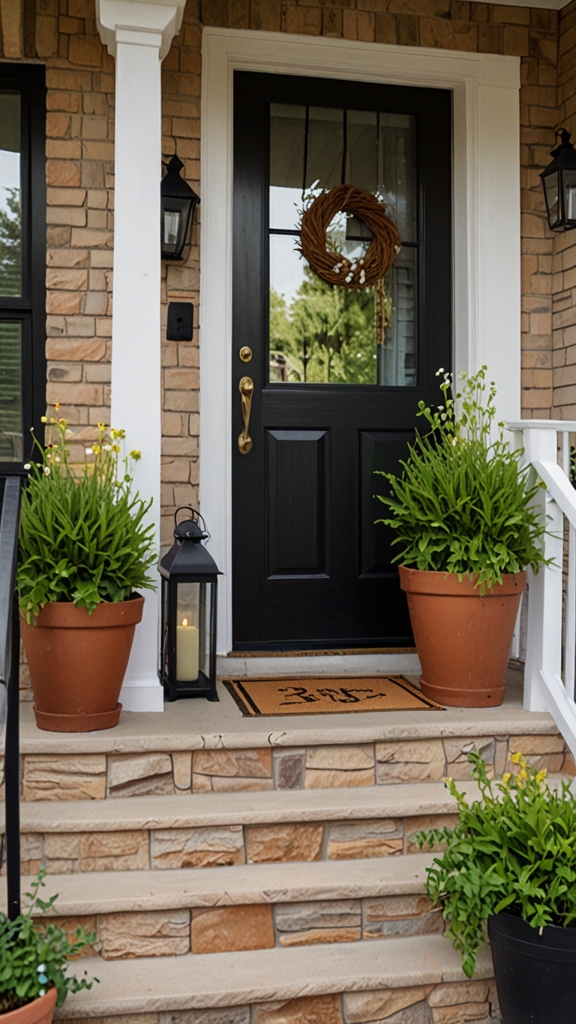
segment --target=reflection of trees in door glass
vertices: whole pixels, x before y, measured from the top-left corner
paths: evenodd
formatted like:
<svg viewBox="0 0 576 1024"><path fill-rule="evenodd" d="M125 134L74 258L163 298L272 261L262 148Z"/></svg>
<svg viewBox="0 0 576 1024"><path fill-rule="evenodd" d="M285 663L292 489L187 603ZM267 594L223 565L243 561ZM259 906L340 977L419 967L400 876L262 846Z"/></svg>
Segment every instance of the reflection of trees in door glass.
<svg viewBox="0 0 576 1024"><path fill-rule="evenodd" d="M17 93L0 93L0 296L21 296L21 207L20 184L20 134L21 100Z"/></svg>
<svg viewBox="0 0 576 1024"><path fill-rule="evenodd" d="M418 261L415 142L416 121L412 115L273 103L271 107L270 134L270 381L292 383L339 383L408 386L416 383L417 349L416 324L417 269ZM401 231L404 245L388 276L375 287L356 291L328 285L316 276L298 252L298 211L313 194L345 181L371 191L386 203L388 212ZM351 258L364 255L372 236L366 227L355 218L339 214L334 219L327 233L327 245Z"/></svg>

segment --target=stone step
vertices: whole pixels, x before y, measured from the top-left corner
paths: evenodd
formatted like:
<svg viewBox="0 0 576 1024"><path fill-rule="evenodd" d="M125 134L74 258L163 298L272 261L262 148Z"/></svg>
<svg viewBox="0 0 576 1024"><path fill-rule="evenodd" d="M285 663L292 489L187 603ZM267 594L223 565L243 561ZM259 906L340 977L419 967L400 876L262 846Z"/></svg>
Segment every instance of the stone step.
<svg viewBox="0 0 576 1024"><path fill-rule="evenodd" d="M83 960L80 966L90 969L94 963L99 982L91 990L69 997L55 1017L80 1024L95 1018L126 1024L168 1024L199 1022L206 1024L309 1024L313 1020L328 1024L343 1024L343 1020L361 1022L389 1019L419 1024L472 1020L495 1023L496 1004L489 951L485 947L480 951L474 982L468 982L461 971L460 958L447 939L439 934L390 939L385 943L343 943L339 945L260 950L238 953L203 954L118 961ZM454 1014L449 1016L446 1007L456 1007Z"/></svg>
<svg viewBox="0 0 576 1024"><path fill-rule="evenodd" d="M22 762L22 798L26 803L41 800L64 801L198 793L327 788L362 788L415 781L440 781L447 775L459 779L469 777L468 750L478 749L497 776L509 769L509 754L519 748L538 769L570 771L574 765L550 715L526 712L518 702L505 703L501 708L422 711L250 719L243 719L226 690L219 705L195 700L167 704L163 714L126 714L115 729L83 734L55 734L36 729L29 704L23 707L21 734Z"/></svg>
<svg viewBox="0 0 576 1024"><path fill-rule="evenodd" d="M403 935L435 934L443 931L443 920L425 895L425 875L434 855L418 853L412 857L382 858L362 861L262 864L256 869L246 866L158 872L106 872L93 875L87 888L85 876L77 874L49 876L41 896L45 899L58 893L57 909L52 913L71 934L79 926L96 935L93 951L105 959L211 953L379 939ZM23 891L27 891L32 878L23 878Z"/></svg>
<svg viewBox="0 0 576 1024"><path fill-rule="evenodd" d="M34 874L44 862L50 874L112 870L138 870L247 864L287 861L349 860L417 852L412 836L421 828L455 823L455 803L443 783L414 783L383 787L368 787L355 790L352 800L348 789L337 789L272 792L191 794L185 797L167 796L130 797L104 801L28 802L21 806L22 855L24 873ZM472 796L478 793L475 782L463 781L460 788Z"/></svg>

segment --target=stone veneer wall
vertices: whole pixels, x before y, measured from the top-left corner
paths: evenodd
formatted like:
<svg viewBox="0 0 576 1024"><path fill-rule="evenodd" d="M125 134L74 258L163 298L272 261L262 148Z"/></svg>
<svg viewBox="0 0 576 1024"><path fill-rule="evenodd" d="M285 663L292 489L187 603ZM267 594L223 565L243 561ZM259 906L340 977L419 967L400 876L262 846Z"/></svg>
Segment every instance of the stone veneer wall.
<svg viewBox="0 0 576 1024"><path fill-rule="evenodd" d="M420 986L398 989L387 989L345 993L341 995L318 995L236 1007L151 1013L97 1019L92 1024L360 1024L377 1020L379 1024L462 1024L467 1021L473 1021L477 1024L500 1024L499 1010L494 981L476 981ZM68 1024L85 1024L79 1020L70 1020Z"/></svg>
<svg viewBox="0 0 576 1024"><path fill-rule="evenodd" d="M557 87L559 83L563 117L573 117L573 39L574 3L559 16L558 12L453 0L304 0L294 3L269 0L188 0L182 28L163 64L163 153L180 155L188 181L199 191L201 24L308 34L365 41L519 55L522 61L521 121L522 125L523 415L549 417L552 405L552 257L554 245L566 271L570 257L559 252L571 239L552 239L546 225L538 175L545 163L558 120ZM47 173L48 195L47 310L48 402L60 401L63 413L85 439L96 422L107 417L109 402L113 225L113 136L114 62L101 45L94 19L94 0L14 0L22 15L19 29L13 12L3 3L0 55L9 60L41 60L47 66ZM192 343L163 343L164 407L162 493L164 536L167 540L173 507L197 499L198 461L198 333ZM183 265L163 267L162 295L164 323L167 302L172 298L198 302L199 261L197 225L190 253ZM555 286L555 300L566 303L559 290L571 287L564 281ZM562 327L562 344L568 361L569 332ZM556 81L559 37L561 42L560 82ZM568 398L558 390L556 402L566 409ZM553 384L559 389L565 380L558 375Z"/></svg>
<svg viewBox="0 0 576 1024"><path fill-rule="evenodd" d="M562 234L557 234L554 240L553 273L553 339L554 359L553 382L553 415L562 418L576 419L576 230ZM558 124L572 132L573 140L576 144L576 0L561 10L559 38L558 85Z"/></svg>

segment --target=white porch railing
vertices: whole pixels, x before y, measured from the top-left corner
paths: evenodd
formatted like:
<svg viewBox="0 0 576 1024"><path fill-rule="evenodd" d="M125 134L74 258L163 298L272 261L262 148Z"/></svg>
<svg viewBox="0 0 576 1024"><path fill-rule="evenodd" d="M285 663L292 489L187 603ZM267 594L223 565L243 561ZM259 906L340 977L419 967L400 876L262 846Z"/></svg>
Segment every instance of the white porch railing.
<svg viewBox="0 0 576 1024"><path fill-rule="evenodd" d="M546 521L545 554L554 563L535 574L528 570L528 615L524 693L524 706L531 711L548 711L552 716L572 753L576 758L576 705L575 700L576 644L576 491L570 482L570 433L576 433L576 421L527 420L508 424L508 429L513 431L515 447L523 447L526 459L546 485L537 498Z"/></svg>

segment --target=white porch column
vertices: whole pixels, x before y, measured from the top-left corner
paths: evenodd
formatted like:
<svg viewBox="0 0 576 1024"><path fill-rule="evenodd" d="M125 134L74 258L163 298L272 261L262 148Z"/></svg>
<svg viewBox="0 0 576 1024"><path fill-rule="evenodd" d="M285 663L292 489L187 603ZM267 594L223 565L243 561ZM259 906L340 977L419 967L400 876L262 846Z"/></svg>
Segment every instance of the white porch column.
<svg viewBox="0 0 576 1024"><path fill-rule="evenodd" d="M161 427L160 228L161 135L161 63L181 23L186 0L96 0L96 15L100 37L116 60L115 152L115 205L111 425L127 430L126 450L140 449L143 457L136 467L135 483L143 498L153 497L151 515L159 544ZM159 592L147 591L143 622L137 628L135 641L120 699L127 711L163 711L163 693L157 677L157 657Z"/></svg>

